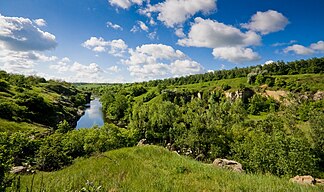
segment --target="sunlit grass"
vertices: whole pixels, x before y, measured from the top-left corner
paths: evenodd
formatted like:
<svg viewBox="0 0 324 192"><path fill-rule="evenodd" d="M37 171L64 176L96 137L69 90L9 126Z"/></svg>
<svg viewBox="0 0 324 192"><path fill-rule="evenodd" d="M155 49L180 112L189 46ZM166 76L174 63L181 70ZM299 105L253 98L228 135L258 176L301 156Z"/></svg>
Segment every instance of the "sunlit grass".
<svg viewBox="0 0 324 192"><path fill-rule="evenodd" d="M75 161L73 165L62 170L50 173L38 172L34 177L33 191L74 191L79 190L86 185L87 180L91 182L96 186L101 186L104 191L165 191L295 191L320 191L320 188L312 186L306 186L290 183L287 178L283 179L269 175L258 175L238 173L216 168L178 155L163 148L155 146L143 146L145 147L124 148L93 156L88 159L79 159ZM31 186L33 175L28 175L21 178L22 183L21 188L24 189Z"/></svg>
<svg viewBox="0 0 324 192"><path fill-rule="evenodd" d="M25 132L37 132L41 133L46 131L48 129L44 126L39 124L32 123L20 122L11 121L3 119L0 118L0 132L7 132L11 133L20 131Z"/></svg>

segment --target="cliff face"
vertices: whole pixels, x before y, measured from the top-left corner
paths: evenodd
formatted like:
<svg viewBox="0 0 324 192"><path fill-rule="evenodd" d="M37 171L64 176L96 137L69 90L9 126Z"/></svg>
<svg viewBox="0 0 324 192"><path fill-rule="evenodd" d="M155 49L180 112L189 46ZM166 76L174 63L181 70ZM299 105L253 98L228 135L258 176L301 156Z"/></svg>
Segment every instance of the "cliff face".
<svg viewBox="0 0 324 192"><path fill-rule="evenodd" d="M232 92L225 92L225 96L231 101L233 102L237 99L243 99L241 100L245 103L247 103L249 98L250 98L255 94L254 91L248 88L244 88L243 90L239 90Z"/></svg>

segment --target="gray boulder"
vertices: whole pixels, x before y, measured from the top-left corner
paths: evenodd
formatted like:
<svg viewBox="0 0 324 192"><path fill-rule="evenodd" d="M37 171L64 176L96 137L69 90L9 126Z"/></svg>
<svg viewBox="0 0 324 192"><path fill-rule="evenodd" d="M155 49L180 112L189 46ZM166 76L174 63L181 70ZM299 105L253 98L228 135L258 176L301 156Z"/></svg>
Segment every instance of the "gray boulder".
<svg viewBox="0 0 324 192"><path fill-rule="evenodd" d="M237 172L244 172L244 171L241 164L235 161L231 160L217 158L217 159L214 160L213 165L214 166L224 168Z"/></svg>

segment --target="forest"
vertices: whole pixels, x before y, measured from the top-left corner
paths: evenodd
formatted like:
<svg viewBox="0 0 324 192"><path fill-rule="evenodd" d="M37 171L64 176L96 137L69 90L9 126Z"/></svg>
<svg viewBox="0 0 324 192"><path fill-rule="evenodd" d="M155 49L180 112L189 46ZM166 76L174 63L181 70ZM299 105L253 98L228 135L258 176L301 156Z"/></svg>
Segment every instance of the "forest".
<svg viewBox="0 0 324 192"><path fill-rule="evenodd" d="M18 127L23 123L37 125L38 129L10 128L4 123L0 123L0 192L16 185L17 176L9 173L12 166L25 165L32 171L43 171L48 172L62 169L72 164L76 158L88 158L92 155L116 149L135 146L143 138L147 144L163 146L184 156L209 164L216 158L232 159L241 163L248 174L269 174L288 179L297 175L310 175L320 178L324 176L324 58L313 58L313 59L288 62L279 61L267 65L216 71L197 75L144 82L120 84L73 84L36 77L28 77L0 72L0 122L16 122ZM106 121L103 127L94 127L90 129L74 129L78 109L89 102L89 92L100 97Z"/></svg>

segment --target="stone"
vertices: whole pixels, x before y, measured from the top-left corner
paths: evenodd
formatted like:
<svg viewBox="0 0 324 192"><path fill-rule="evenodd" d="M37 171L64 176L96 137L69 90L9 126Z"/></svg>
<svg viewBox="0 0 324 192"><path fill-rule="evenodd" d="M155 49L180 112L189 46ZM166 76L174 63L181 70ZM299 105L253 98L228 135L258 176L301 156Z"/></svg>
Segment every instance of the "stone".
<svg viewBox="0 0 324 192"><path fill-rule="evenodd" d="M137 146L141 146L148 145L146 143L146 139L142 139L138 142Z"/></svg>
<svg viewBox="0 0 324 192"><path fill-rule="evenodd" d="M316 181L316 185L324 185L324 179L315 178L317 179L315 179Z"/></svg>
<svg viewBox="0 0 324 192"><path fill-rule="evenodd" d="M290 179L291 182L302 184L309 184L311 185L316 183L316 181L313 177L309 175L301 176L298 175L296 176L295 177Z"/></svg>
<svg viewBox="0 0 324 192"><path fill-rule="evenodd" d="M27 167L21 166L14 166L16 167L12 167L11 171L9 172L13 174L26 173L27 171Z"/></svg>
<svg viewBox="0 0 324 192"><path fill-rule="evenodd" d="M244 172L244 171L241 164L238 162L231 160L217 158L217 159L214 160L213 165L217 167L225 168L236 172Z"/></svg>

